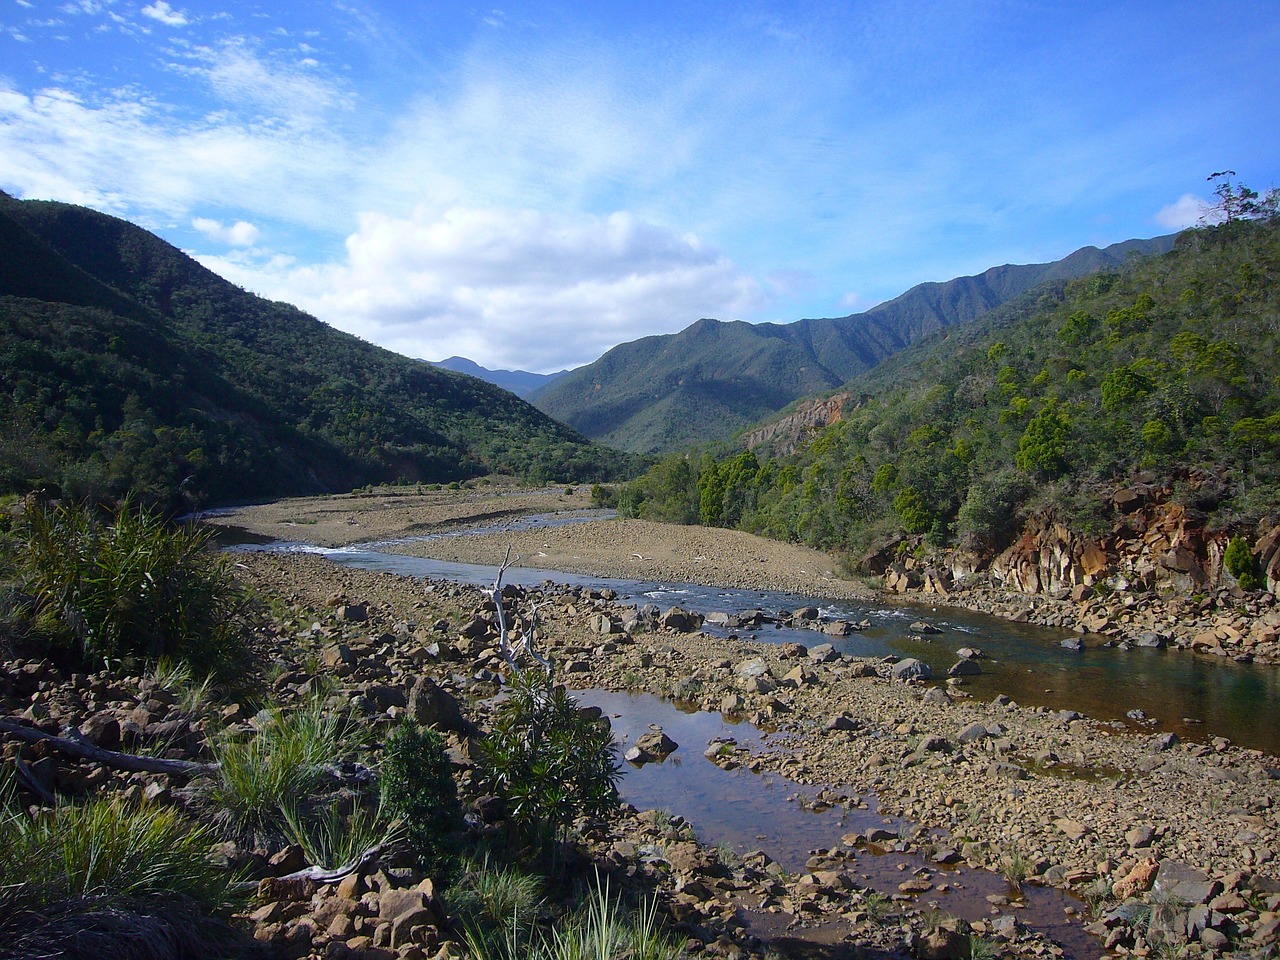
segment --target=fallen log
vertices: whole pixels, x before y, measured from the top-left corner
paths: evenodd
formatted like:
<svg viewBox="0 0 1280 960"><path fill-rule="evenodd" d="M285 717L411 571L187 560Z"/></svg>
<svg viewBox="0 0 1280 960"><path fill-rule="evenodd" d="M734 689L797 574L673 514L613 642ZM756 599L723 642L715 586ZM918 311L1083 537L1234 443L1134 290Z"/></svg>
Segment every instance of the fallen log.
<svg viewBox="0 0 1280 960"><path fill-rule="evenodd" d="M92 744L77 729L71 728L68 736L58 736L6 719L0 719L0 734L31 743L46 742L57 752L73 758L87 760L125 771L155 773L188 778L216 773L219 768L218 764L146 756L104 749Z"/></svg>

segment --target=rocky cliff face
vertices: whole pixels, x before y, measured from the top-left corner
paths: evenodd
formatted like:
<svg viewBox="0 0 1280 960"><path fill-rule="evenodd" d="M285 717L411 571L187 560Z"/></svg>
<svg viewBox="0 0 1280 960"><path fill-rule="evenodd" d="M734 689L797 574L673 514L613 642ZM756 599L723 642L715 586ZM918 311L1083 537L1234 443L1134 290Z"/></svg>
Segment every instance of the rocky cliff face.
<svg viewBox="0 0 1280 960"><path fill-rule="evenodd" d="M743 442L749 450L768 444L775 456L789 456L804 442L810 439L817 430L840 420L843 409L853 396L847 391L830 396L806 401L791 414L743 434Z"/></svg>
<svg viewBox="0 0 1280 960"><path fill-rule="evenodd" d="M1280 524L1270 519L1252 530L1208 531L1201 515L1169 499L1169 488L1148 484L1117 489L1112 497L1115 521L1109 535L1094 538L1074 532L1066 523L1042 517L1030 521L1014 543L992 558L960 549L925 559L909 556L880 566L888 590L901 593L918 591L946 597L949 602L1011 618L1108 636L1119 642L1185 646L1221 655L1280 661L1280 613L1275 596L1280 585ZM1223 567L1223 555L1233 532L1248 539L1266 590L1245 593Z"/></svg>

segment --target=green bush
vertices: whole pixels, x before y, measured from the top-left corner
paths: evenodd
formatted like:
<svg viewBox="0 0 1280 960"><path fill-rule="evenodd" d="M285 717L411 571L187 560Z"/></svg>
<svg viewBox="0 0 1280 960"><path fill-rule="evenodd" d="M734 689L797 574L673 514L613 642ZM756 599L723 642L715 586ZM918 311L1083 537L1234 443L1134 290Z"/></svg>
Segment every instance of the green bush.
<svg viewBox="0 0 1280 960"><path fill-rule="evenodd" d="M443 736L436 731L407 723L397 727L387 739L381 770L381 788L384 805L389 813L402 819L407 837L421 865L440 886L448 886L456 876L458 865L458 839L462 823L462 814Z"/></svg>
<svg viewBox="0 0 1280 960"><path fill-rule="evenodd" d="M221 949L230 938L230 928L216 918L231 900L232 875L209 859L212 836L206 828L186 822L174 808L155 805L135 806L114 798L90 800L82 805L63 804L32 816L10 804L0 809L0 955L18 957L167 957L229 955Z"/></svg>
<svg viewBox="0 0 1280 960"><path fill-rule="evenodd" d="M237 617L243 599L228 571L228 560L209 551L209 533L190 526L170 527L155 513L124 502L104 521L86 505L35 506L28 516L20 557L26 585L36 599L39 623L56 638L68 643L85 662L131 658L154 661L166 657L185 662L200 670L226 671L243 650Z"/></svg>
<svg viewBox="0 0 1280 960"><path fill-rule="evenodd" d="M1262 584L1256 570L1256 561L1246 540L1240 536L1235 536L1229 542L1223 557L1223 564L1228 573L1235 578L1242 589L1249 590L1261 589Z"/></svg>
<svg viewBox="0 0 1280 960"><path fill-rule="evenodd" d="M602 814L618 804L617 783L621 774L612 733L604 724L582 712L565 688L537 669L513 677L507 699L501 703L491 732L482 743L482 774L490 790L505 800L512 825L527 839L544 845L564 837L576 817Z"/></svg>

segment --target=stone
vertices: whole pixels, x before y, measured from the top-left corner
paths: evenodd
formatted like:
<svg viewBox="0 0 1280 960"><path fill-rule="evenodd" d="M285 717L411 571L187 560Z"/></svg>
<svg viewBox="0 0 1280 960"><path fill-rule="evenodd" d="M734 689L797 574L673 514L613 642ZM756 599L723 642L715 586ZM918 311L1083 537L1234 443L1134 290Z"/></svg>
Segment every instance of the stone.
<svg viewBox="0 0 1280 960"><path fill-rule="evenodd" d="M424 676L419 678L410 691L407 701L408 715L415 723L469 736L476 732L475 726L463 716L457 700L430 678Z"/></svg>
<svg viewBox="0 0 1280 960"><path fill-rule="evenodd" d="M1068 818L1055 819L1055 824L1061 832L1073 841L1077 841L1093 833L1092 828L1078 821Z"/></svg>
<svg viewBox="0 0 1280 960"><path fill-rule="evenodd" d="M1141 860L1123 877L1117 880L1110 890L1117 900L1126 900L1141 893L1145 893L1151 889L1151 884L1156 882L1156 873L1161 864L1151 855Z"/></svg>
<svg viewBox="0 0 1280 960"><path fill-rule="evenodd" d="M980 722L973 722L967 726L956 736L956 740L961 743L971 743L981 741L989 736L988 730L984 724Z"/></svg>
<svg viewBox="0 0 1280 960"><path fill-rule="evenodd" d="M704 619L702 615L688 611L678 606L673 606L661 615L659 619L659 625L665 628L684 633L696 631L702 626Z"/></svg>
<svg viewBox="0 0 1280 960"><path fill-rule="evenodd" d="M1153 887L1157 894L1167 897L1175 897L1190 904L1206 904L1222 890L1221 882L1210 880L1208 875L1181 862L1172 860L1165 860L1160 863Z"/></svg>
<svg viewBox="0 0 1280 960"><path fill-rule="evenodd" d="M1061 641L1059 645L1061 648L1075 652L1081 652L1086 648L1083 640L1077 637L1071 637Z"/></svg>
<svg viewBox="0 0 1280 960"><path fill-rule="evenodd" d="M978 663L972 659L961 659L949 668L948 673L948 677L960 677L981 675L983 671Z"/></svg>
<svg viewBox="0 0 1280 960"><path fill-rule="evenodd" d="M934 635L942 633L941 629L934 625L921 621L915 621L907 628L914 633L929 635Z"/></svg>
<svg viewBox="0 0 1280 960"><path fill-rule="evenodd" d="M338 606L335 611L335 614L339 620L351 622L366 622L368 618L367 606L363 604L349 604Z"/></svg>
<svg viewBox="0 0 1280 960"><path fill-rule="evenodd" d="M678 749L678 744L660 729L656 728L643 735L636 740L635 747L641 750L652 760L661 760Z"/></svg>
<svg viewBox="0 0 1280 960"><path fill-rule="evenodd" d="M840 659L840 655L830 643L824 643L815 646L809 649L808 654L809 658L814 661L820 663L826 663Z"/></svg>
<svg viewBox="0 0 1280 960"><path fill-rule="evenodd" d="M985 658L985 655L981 649L970 647L962 647L956 651L956 656L963 660L980 659Z"/></svg>
<svg viewBox="0 0 1280 960"><path fill-rule="evenodd" d="M1126 841L1130 847L1135 849L1150 846L1154 840L1155 832L1151 826L1140 825L1132 828L1125 833L1125 837Z"/></svg>
<svg viewBox="0 0 1280 960"><path fill-rule="evenodd" d="M916 658L905 658L892 665L891 674L894 679L905 681L916 679L931 679L932 671L928 664Z"/></svg>

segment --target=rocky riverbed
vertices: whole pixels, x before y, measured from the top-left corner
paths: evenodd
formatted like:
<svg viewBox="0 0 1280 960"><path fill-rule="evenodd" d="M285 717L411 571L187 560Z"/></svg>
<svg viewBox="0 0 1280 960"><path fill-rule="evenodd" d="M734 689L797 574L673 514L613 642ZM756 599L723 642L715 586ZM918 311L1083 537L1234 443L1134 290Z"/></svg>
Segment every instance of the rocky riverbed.
<svg viewBox="0 0 1280 960"><path fill-rule="evenodd" d="M882 811L944 832L941 838L918 841L977 865L1072 889L1097 904L1090 922L1101 944L1141 953L1155 941L1175 943L1189 955L1219 955L1236 945L1260 950L1275 941L1280 894L1277 870L1280 837L1275 801L1280 760L1218 740L1210 744L1183 744L1168 736L1137 736L1087 718L1004 702L975 702L943 689L903 681L901 664L841 657L819 642L810 648L710 637L677 613L638 610L581 589L551 590L539 614L546 646L572 687L655 691L710 710L731 712L782 731L787 747L751 757L720 747L724 759L830 789L835 797L875 793ZM384 623L403 622L440 590L461 603L464 621L435 625L437 656L469 673L498 666L490 622L476 605L477 591L334 567L314 557L244 557L245 576L304 604L356 598ZM1183 904L1163 927L1150 925L1151 900ZM808 881L835 905L841 902L840 880L829 877ZM941 880L926 876L916 893ZM383 634L383 655L396 648Z"/></svg>

